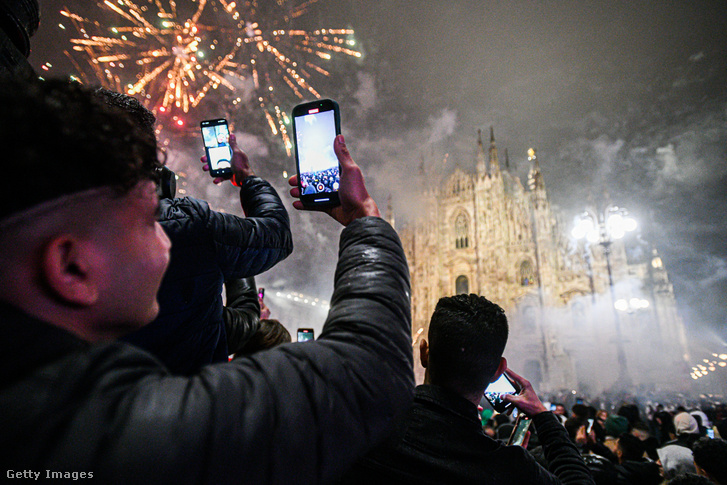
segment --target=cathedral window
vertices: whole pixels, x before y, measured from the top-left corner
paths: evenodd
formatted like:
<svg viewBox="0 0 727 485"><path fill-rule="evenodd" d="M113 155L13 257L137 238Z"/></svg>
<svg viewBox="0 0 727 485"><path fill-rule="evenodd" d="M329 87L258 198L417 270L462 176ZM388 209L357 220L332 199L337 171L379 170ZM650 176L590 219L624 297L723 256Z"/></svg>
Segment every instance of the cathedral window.
<svg viewBox="0 0 727 485"><path fill-rule="evenodd" d="M522 286L529 286L535 283L535 274L533 266L530 260L525 260L521 262L519 272L519 278Z"/></svg>
<svg viewBox="0 0 727 485"><path fill-rule="evenodd" d="M469 247L468 234L468 221L466 216L464 213L460 213L455 220L454 228L455 236L455 245L456 249L460 249Z"/></svg>
<svg viewBox="0 0 727 485"><path fill-rule="evenodd" d="M465 275L461 275L456 278L455 284L455 294L469 294L469 284L468 279Z"/></svg>

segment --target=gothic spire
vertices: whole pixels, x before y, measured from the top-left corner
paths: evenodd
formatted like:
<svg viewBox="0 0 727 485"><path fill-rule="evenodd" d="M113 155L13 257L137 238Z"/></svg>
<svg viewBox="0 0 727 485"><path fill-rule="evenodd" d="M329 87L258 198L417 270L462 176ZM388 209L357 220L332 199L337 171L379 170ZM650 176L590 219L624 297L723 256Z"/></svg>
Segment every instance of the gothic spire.
<svg viewBox="0 0 727 485"><path fill-rule="evenodd" d="M494 133L494 129L491 125L490 129L491 139L489 154L489 172L492 176L499 174L500 170L498 157L498 153L495 141Z"/></svg>
<svg viewBox="0 0 727 485"><path fill-rule="evenodd" d="M477 129L478 136L476 162L476 168L478 176L484 176L487 171L484 146L482 140L482 136L481 129Z"/></svg>

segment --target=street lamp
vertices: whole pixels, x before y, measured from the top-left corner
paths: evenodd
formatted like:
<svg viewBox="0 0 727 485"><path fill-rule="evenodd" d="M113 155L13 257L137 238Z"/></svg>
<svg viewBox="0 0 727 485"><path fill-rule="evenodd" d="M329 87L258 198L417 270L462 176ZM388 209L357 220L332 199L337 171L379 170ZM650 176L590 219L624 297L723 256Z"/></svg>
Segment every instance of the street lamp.
<svg viewBox="0 0 727 485"><path fill-rule="evenodd" d="M623 385L629 385L631 381L627 369L627 365L622 336L618 308L624 306L622 302L616 300L610 260L611 246L614 241L623 238L627 232L635 231L637 225L636 221L630 217L625 209L614 205L608 205L601 214L588 209L576 217L574 227L571 233L575 239L584 239L591 244L598 244L603 247L606 260L611 300L616 334L617 356L619 363L619 382Z"/></svg>
<svg viewBox="0 0 727 485"><path fill-rule="evenodd" d="M650 305L648 300L637 298L631 298L628 300L624 299L620 299L615 302L614 306L617 310L631 314L639 310L648 308Z"/></svg>

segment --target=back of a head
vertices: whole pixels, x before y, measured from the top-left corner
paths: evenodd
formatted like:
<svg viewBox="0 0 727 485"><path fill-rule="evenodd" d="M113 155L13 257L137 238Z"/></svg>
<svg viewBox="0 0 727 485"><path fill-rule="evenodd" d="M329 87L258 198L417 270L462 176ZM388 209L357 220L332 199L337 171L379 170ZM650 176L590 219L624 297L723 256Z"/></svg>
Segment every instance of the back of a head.
<svg viewBox="0 0 727 485"><path fill-rule="evenodd" d="M589 419L589 407L584 404L578 404L578 403L572 406L572 415L581 419Z"/></svg>
<svg viewBox="0 0 727 485"><path fill-rule="evenodd" d="M567 431L569 436L574 443L579 429L583 426L587 424L587 419L576 416L572 416L566 420L563 424Z"/></svg>
<svg viewBox="0 0 727 485"><path fill-rule="evenodd" d="M623 404L618 410L617 415L625 417L629 422L631 426L640 421L640 412L638 406L634 404Z"/></svg>
<svg viewBox="0 0 727 485"><path fill-rule="evenodd" d="M94 90L94 95L105 102L106 104L120 109L126 112L136 124L144 130L151 138L155 138L155 128L156 118L154 114L135 98L129 95L117 92L101 87Z"/></svg>
<svg viewBox="0 0 727 485"><path fill-rule="evenodd" d="M692 415L687 412L681 412L675 416L673 421L677 436L683 435L687 434L694 435L699 433L699 426L697 421Z"/></svg>
<svg viewBox="0 0 727 485"><path fill-rule="evenodd" d="M3 107L3 114L0 118L0 144L3 148L3 175L0 190L0 220L40 204L71 194L102 187L110 187L119 195L125 194L141 181L154 178L160 166L157 159L155 142L138 129L124 112L106 106L87 89L79 85L60 80L22 82L7 80L0 82L0 103ZM22 191L17 190L19 184L25 185Z"/></svg>
<svg viewBox="0 0 727 485"><path fill-rule="evenodd" d="M497 370L508 338L508 322L503 308L476 294L462 295L440 298L432 316L429 329L429 360L428 371L432 383L462 393L471 393L485 389L491 378Z"/></svg>
<svg viewBox="0 0 727 485"><path fill-rule="evenodd" d="M618 447L621 451L621 459L625 461L639 461L643 459L645 447L642 441L634 435L627 433L622 433L618 439Z"/></svg>
<svg viewBox="0 0 727 485"><path fill-rule="evenodd" d="M249 339L236 355L237 357L251 354L255 352L272 348L282 344L292 342L292 337L288 331L278 320L272 319L261 319L259 328L255 334Z"/></svg>
<svg viewBox="0 0 727 485"><path fill-rule="evenodd" d="M630 429L629 423L627 419L622 416L612 415L607 418L604 425L606 435L613 437L617 437L624 433L627 433Z"/></svg>
<svg viewBox="0 0 727 485"><path fill-rule="evenodd" d="M727 484L727 441L720 439L712 439L704 437L696 441L693 446L693 455L694 463L700 468L707 472L714 481L720 484Z"/></svg>

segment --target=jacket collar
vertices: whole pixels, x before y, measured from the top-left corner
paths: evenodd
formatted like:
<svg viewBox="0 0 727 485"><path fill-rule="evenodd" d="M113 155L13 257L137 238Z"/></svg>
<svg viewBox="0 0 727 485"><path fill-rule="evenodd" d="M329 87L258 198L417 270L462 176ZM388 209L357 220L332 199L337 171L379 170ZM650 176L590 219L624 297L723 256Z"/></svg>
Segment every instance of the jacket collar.
<svg viewBox="0 0 727 485"><path fill-rule="evenodd" d="M54 361L70 353L89 348L90 344L76 336L60 328L44 322L26 314L12 305L0 302L0 389L37 368Z"/></svg>
<svg viewBox="0 0 727 485"><path fill-rule="evenodd" d="M424 384L417 386L416 390L415 399L417 400L429 402L449 410L465 419L474 423L479 427L481 426L478 414L477 406L457 393L440 386Z"/></svg>

